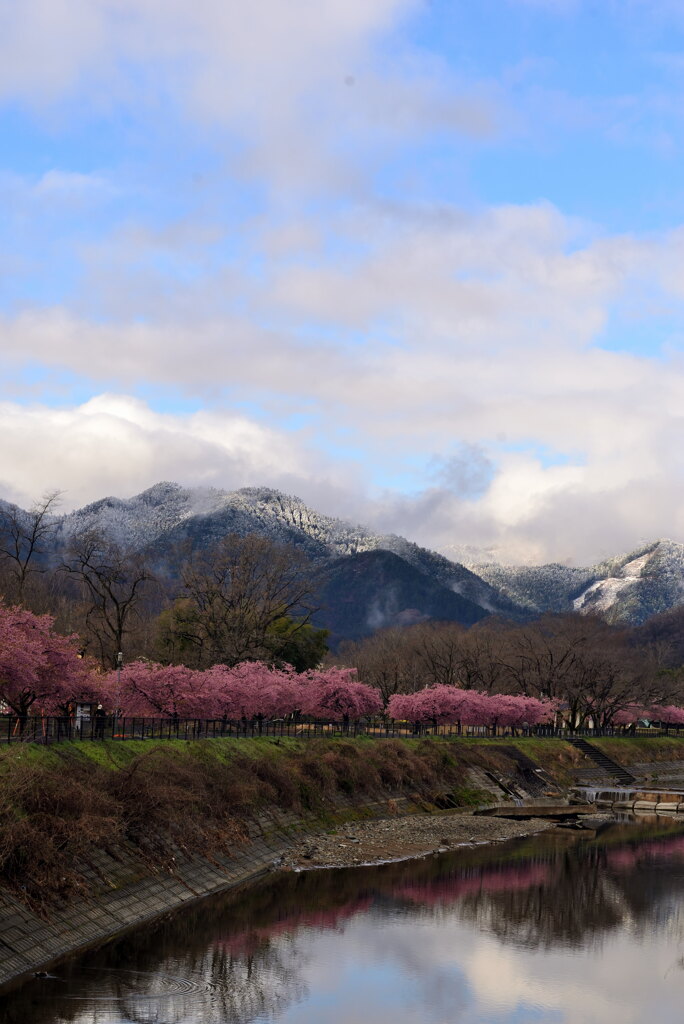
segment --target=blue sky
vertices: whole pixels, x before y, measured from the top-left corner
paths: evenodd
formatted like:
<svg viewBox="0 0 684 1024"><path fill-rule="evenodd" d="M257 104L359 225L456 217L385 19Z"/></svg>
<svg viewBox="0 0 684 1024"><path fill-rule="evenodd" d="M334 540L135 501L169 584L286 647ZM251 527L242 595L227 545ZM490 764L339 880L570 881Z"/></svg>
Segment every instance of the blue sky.
<svg viewBox="0 0 684 1024"><path fill-rule="evenodd" d="M592 561L662 535L684 540L680 435L684 390L682 354L684 282L684 13L674 0L320 0L257 0L248 7L232 0L0 0L0 417L6 441L0 460L0 494L23 503L56 486L71 507L110 493L128 496L164 477L202 486L270 485L295 493L322 510L400 533L456 556L464 545L510 561Z"/></svg>

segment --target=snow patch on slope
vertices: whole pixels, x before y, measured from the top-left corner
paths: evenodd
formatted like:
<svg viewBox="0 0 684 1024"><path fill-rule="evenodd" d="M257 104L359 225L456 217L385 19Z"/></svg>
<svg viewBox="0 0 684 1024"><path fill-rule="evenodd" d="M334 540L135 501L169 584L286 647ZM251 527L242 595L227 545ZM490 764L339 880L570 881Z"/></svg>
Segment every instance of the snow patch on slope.
<svg viewBox="0 0 684 1024"><path fill-rule="evenodd" d="M634 586L640 579L643 570L651 558L651 551L625 564L622 568L619 576L611 577L594 582L580 595L573 602L573 608L577 611L606 611L612 607L623 594L625 590Z"/></svg>

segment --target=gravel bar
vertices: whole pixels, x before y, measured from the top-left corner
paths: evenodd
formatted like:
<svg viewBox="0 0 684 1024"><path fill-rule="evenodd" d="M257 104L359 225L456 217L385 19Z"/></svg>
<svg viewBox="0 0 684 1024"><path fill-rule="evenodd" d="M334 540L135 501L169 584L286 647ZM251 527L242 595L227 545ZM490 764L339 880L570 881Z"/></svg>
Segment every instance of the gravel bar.
<svg viewBox="0 0 684 1024"><path fill-rule="evenodd" d="M449 850L459 846L501 841L529 835L555 827L557 823L553 820L532 818L523 820L512 820L494 817L475 816L470 813L446 813L442 814L416 814L409 817L353 823L341 826L333 831L309 835L290 850L282 859L282 866L294 870L318 867L343 867L420 857Z"/></svg>

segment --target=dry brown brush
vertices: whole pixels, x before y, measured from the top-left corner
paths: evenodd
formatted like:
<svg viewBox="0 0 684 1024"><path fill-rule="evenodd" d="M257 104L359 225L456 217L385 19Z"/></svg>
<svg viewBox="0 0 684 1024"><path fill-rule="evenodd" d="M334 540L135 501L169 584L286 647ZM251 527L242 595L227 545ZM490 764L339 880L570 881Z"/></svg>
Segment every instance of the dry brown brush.
<svg viewBox="0 0 684 1024"><path fill-rule="evenodd" d="M467 767L445 745L428 741L409 745L398 741L368 743L320 740L285 749L267 741L245 753L233 750L230 755L211 744L157 745L129 757L120 748L109 748L109 757L89 758L84 747L60 747L43 753L16 747L3 752L0 762L0 882L38 908L87 889L87 870L97 849L116 854L123 843L157 869L171 869L176 856L227 854L247 839L249 820L264 811L282 810L310 817L332 810L340 798L360 799L410 792L428 797L463 784Z"/></svg>

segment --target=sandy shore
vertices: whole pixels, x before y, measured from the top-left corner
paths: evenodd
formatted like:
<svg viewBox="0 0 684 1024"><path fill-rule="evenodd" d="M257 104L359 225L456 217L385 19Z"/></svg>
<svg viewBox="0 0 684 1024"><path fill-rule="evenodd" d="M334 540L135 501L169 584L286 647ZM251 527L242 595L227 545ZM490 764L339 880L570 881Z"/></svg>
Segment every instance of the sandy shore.
<svg viewBox="0 0 684 1024"><path fill-rule="evenodd" d="M349 866L418 857L441 852L470 843L496 842L537 833L555 827L557 823L548 819L513 820L462 813L444 814L419 814L408 817L355 823L342 826L333 831L310 835L293 847L283 859L283 867L293 869L320 867Z"/></svg>

